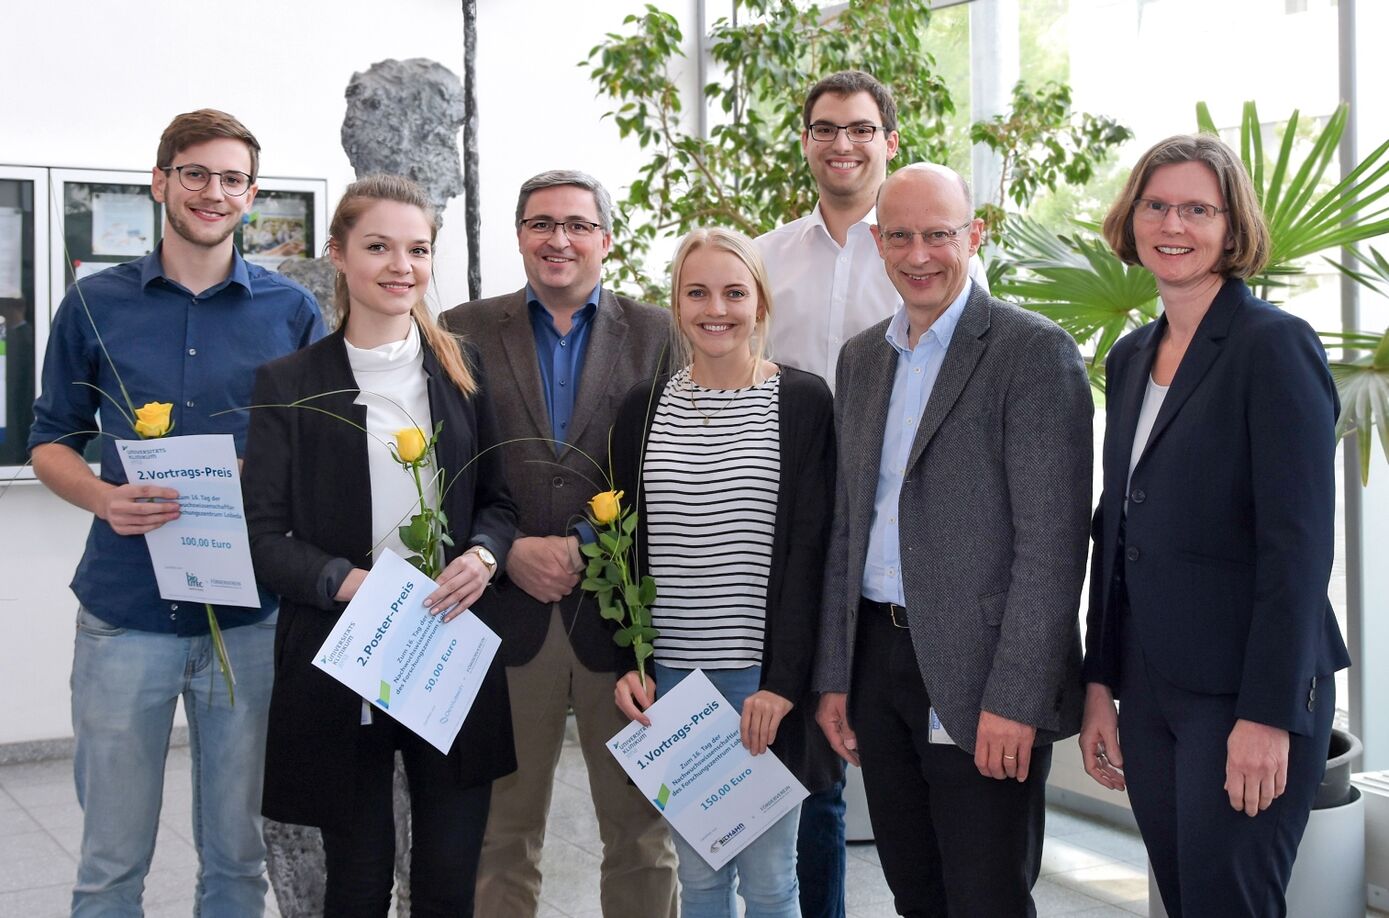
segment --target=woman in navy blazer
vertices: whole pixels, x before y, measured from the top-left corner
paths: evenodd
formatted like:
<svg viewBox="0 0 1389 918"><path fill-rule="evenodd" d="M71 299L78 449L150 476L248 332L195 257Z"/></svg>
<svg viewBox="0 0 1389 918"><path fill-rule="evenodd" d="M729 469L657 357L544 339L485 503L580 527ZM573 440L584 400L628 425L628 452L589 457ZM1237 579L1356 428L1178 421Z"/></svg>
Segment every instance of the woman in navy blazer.
<svg viewBox="0 0 1389 918"><path fill-rule="evenodd" d="M1350 663L1326 594L1333 554L1336 393L1319 340L1306 323L1254 297L1244 282L1266 264L1270 241L1250 180L1232 151L1213 136L1170 137L1144 153L1104 223L1105 237L1120 259L1152 271L1163 301L1163 316L1117 342L1108 359L1103 495L1096 515L1084 676L1088 693L1080 741L1087 771L1105 787L1127 791L1170 916L1285 915L1284 891L1325 763L1334 706L1334 673Z"/></svg>
<svg viewBox="0 0 1389 918"><path fill-rule="evenodd" d="M312 346L259 369L253 402L267 407L252 412L243 478L251 551L258 579L281 597L266 755L263 812L278 821L321 827L327 864L325 914L350 918L387 915L393 882L395 838L392 790L396 750L400 751L408 778L412 814L411 905L414 916L471 916L478 860L489 808L491 781L516 769L504 667L495 660L447 756L313 665L314 658L368 572L379 544L390 546L397 526L414 508L414 483L387 450L395 427L443 425L434 457L441 474L438 486L453 540L429 602L446 622L473 604L504 559L515 530L515 507L504 485L495 422L476 358L436 324L424 302L437 223L424 192L406 178L376 175L348 186L331 222L329 251L336 268L340 329ZM315 395L307 407L286 407Z"/></svg>

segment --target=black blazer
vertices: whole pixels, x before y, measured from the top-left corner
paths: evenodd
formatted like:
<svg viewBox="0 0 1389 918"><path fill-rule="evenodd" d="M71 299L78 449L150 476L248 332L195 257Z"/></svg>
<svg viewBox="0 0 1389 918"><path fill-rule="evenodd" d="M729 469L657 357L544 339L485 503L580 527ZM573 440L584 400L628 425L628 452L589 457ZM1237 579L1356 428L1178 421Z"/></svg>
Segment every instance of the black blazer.
<svg viewBox="0 0 1389 918"><path fill-rule="evenodd" d="M252 410L242 478L252 556L259 582L282 597L275 643L275 684L270 707L263 813L279 821L324 827L340 825L354 808L354 759L360 731L361 699L311 662L347 604L324 599L328 566L338 558L369 570L372 543L369 463L366 434L334 416L302 408L260 408ZM511 543L516 511L505 487L497 449L468 462L496 441L495 422L476 354L467 355L479 379L479 393L466 398L450 382L426 342L423 357L432 420L444 424L437 457L450 485L444 503L456 544L445 551L449 561L472 545L485 545L501 562ZM357 390L340 331L304 349L261 367L256 376L253 405L282 405L319 393L336 393L309 404L365 427L366 408L354 403ZM484 783L516 769L504 666L496 659L448 757L461 787Z"/></svg>
<svg viewBox="0 0 1389 918"><path fill-rule="evenodd" d="M1314 683L1351 663L1326 594L1333 554L1335 421L1340 406L1321 344L1307 323L1254 297L1242 280L1229 279L1216 296L1179 365L1131 481L1126 481L1138 416L1166 317L1127 335L1114 346L1107 363L1107 426L1104 445L1104 489L1095 519L1084 680L1119 688L1119 577L1126 584L1135 635L1150 665L1172 683L1195 692L1237 694L1236 716L1303 734L1311 734ZM1121 541L1125 494L1129 502Z"/></svg>
<svg viewBox="0 0 1389 918"><path fill-rule="evenodd" d="M827 744L814 719L816 700L810 687L822 600L822 579L834 498L835 452L832 397L822 378L782 365L778 399L780 466L777 506L769 575L760 686L790 700L796 707L781 723L773 749L788 768L814 793L842 778L842 764ZM613 428L611 454L615 487L638 500L639 521L646 520L641 487L641 458L654 414L670 377L663 376L634 387L622 404ZM610 644L616 654L614 667L622 674L635 668L631 651ZM644 521L637 530L642 567L648 551Z"/></svg>

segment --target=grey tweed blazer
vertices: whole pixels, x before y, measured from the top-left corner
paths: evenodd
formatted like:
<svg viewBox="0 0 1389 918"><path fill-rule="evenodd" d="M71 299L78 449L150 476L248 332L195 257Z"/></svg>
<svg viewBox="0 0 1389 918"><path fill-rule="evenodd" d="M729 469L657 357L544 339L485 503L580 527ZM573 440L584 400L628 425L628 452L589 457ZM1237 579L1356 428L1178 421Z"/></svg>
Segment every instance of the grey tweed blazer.
<svg viewBox="0 0 1389 918"><path fill-rule="evenodd" d="M1050 320L992 298L975 286L961 315L911 448L899 505L902 567L911 637L924 684L946 730L959 746L973 753L981 709L1037 727L1037 745L1077 733L1084 698L1080 679L1079 598L1085 570L1091 493L1093 404L1084 365L1073 339ZM839 463L833 536L826 568L825 603L814 685L821 692L850 692L860 593L897 354L884 338L889 319L852 338L844 347L838 364L835 409Z"/></svg>
<svg viewBox="0 0 1389 918"><path fill-rule="evenodd" d="M524 289L511 294L469 302L444 312L441 318L447 329L460 334L480 351L502 442L518 441L502 448L507 485L517 507L517 537L567 534L573 522L583 518L586 502L607 484L609 432L625 394L638 382L655 376L671 339L669 312L602 290L593 321L576 397L567 446L556 451L544 396L533 333ZM507 666L519 666L531 660L539 650L549 629L550 605L541 603L502 576L472 608L503 639L499 654ZM592 600L577 588L559 604L576 657L591 671L612 670L615 661L611 633Z"/></svg>

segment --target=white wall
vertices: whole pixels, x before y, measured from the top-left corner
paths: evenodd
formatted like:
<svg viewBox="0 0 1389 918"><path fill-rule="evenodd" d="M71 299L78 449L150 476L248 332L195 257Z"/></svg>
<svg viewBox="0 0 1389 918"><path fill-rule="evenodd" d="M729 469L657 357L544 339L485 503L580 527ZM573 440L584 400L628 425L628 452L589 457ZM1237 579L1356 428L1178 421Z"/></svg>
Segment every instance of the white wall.
<svg viewBox="0 0 1389 918"><path fill-rule="evenodd" d="M345 87L351 74L386 58L428 57L462 74L463 45L461 3L442 0L249 2L215 10L172 0L134 0L118 3L51 0L6 8L7 49L0 59L0 164L148 170L160 133L174 114L202 107L224 108L244 121L263 145L262 170L267 175L326 178L331 204L354 177L339 142ZM621 144L584 70L575 66L608 31L622 31L622 17L641 8L638 0L599 0L579 7L556 0L481 0L478 12L480 164L483 221L482 262L485 295L507 292L524 283L512 225L516 190L526 177L549 168L578 168L592 172L618 197L642 159L635 143ZM34 484L20 484L0 498L0 619L8 638L0 644L0 682L11 691L0 720L0 744L70 736L68 682L75 601L67 587L83 545L89 518ZM446 211L436 267L439 301L448 307L468 298L462 198ZM664 0L660 5L680 18L689 41L688 89L695 88L694 0Z"/></svg>

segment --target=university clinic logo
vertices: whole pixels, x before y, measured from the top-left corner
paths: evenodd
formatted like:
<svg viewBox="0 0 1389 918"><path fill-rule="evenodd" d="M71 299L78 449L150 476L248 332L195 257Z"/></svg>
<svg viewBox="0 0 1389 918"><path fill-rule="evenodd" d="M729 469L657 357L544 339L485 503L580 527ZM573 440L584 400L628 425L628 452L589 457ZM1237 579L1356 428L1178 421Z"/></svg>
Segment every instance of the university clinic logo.
<svg viewBox="0 0 1389 918"><path fill-rule="evenodd" d="M191 589L201 590L204 586L202 582L198 576L192 572L185 571L186 586Z"/></svg>
<svg viewBox="0 0 1389 918"><path fill-rule="evenodd" d="M653 800L658 809L664 811L670 797L671 792L669 787L663 783L660 787L658 794Z"/></svg>
<svg viewBox="0 0 1389 918"><path fill-rule="evenodd" d="M381 680L380 685L379 697L376 703L382 708L388 710L390 705L391 691L391 687L389 683Z"/></svg>

